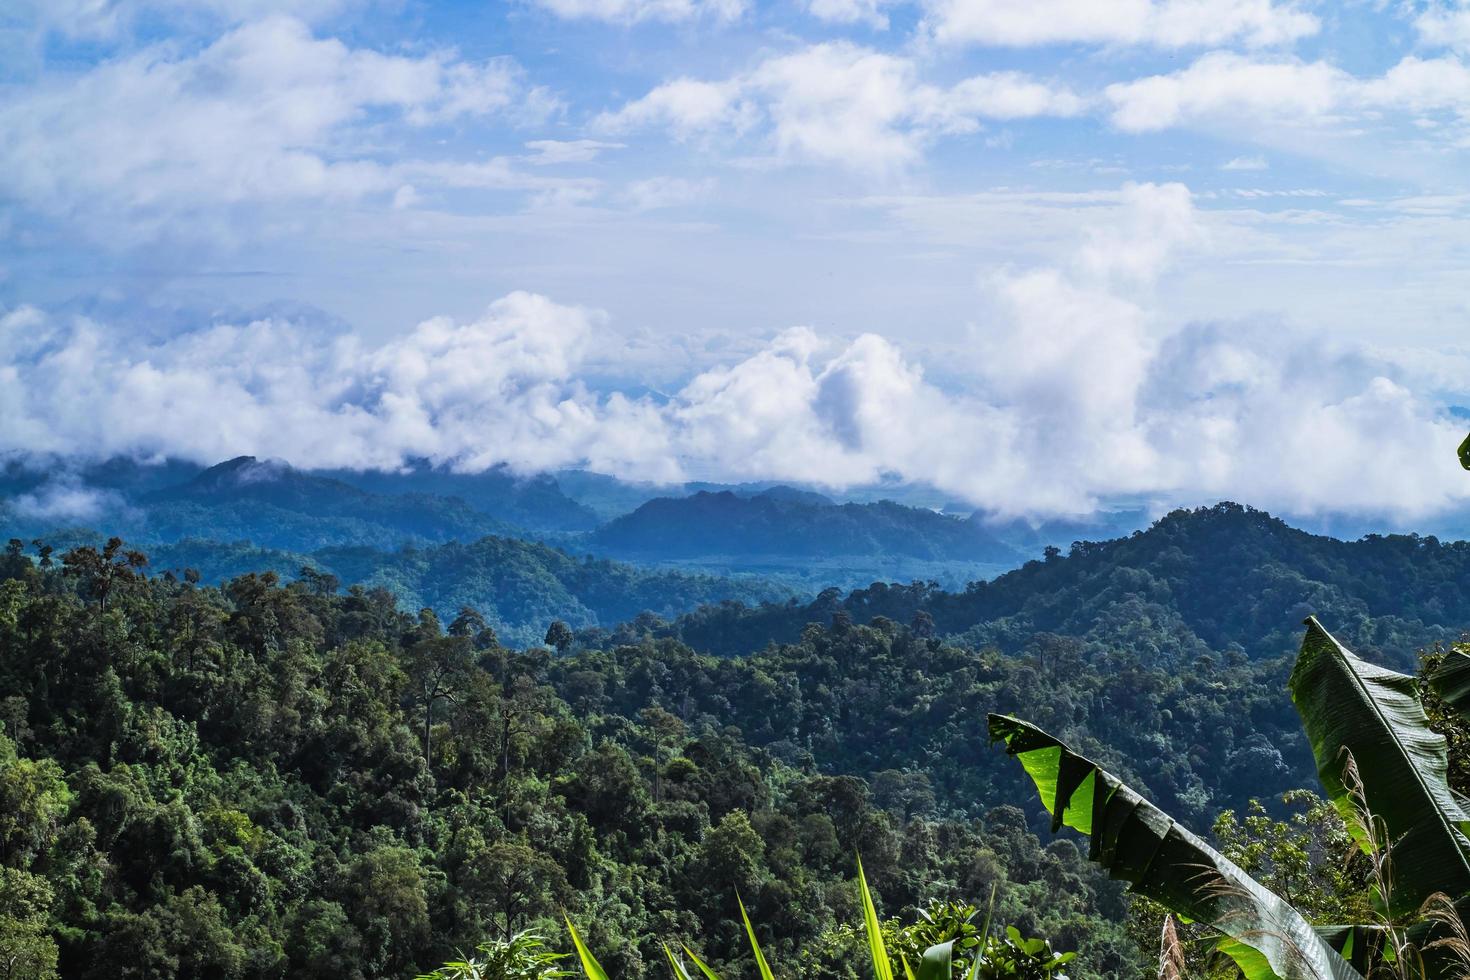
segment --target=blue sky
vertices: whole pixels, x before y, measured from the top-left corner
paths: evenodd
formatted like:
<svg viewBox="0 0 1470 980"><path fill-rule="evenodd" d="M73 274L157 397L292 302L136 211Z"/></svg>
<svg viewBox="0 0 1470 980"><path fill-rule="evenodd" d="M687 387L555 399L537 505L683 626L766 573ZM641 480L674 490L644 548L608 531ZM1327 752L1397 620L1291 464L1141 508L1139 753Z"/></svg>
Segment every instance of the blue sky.
<svg viewBox="0 0 1470 980"><path fill-rule="evenodd" d="M625 477L801 480L841 487L897 476L1006 513L1082 513L1106 501L1199 502L1227 496L1293 513L1348 512L1415 520L1462 508L1470 483L1452 460L1468 371L1470 8L1452 3L1249 0L525 0L440 3L351 0L18 0L0 16L0 450L42 454L279 455L302 465L388 466L424 454L461 466L591 467Z"/></svg>

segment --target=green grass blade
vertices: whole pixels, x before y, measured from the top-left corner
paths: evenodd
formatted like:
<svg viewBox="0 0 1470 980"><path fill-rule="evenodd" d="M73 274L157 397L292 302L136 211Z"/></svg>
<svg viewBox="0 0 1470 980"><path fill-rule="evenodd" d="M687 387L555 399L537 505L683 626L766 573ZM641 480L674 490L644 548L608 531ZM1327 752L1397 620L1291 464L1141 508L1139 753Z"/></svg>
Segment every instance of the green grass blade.
<svg viewBox="0 0 1470 980"><path fill-rule="evenodd" d="M678 961L670 948L666 943L663 947L669 962L675 980L692 980L684 966Z"/></svg>
<svg viewBox="0 0 1470 980"><path fill-rule="evenodd" d="M998 883L993 883L983 926L979 934L979 943L975 948L975 957L970 971L966 980L979 980L981 968L984 964L986 950L990 933L992 926Z"/></svg>
<svg viewBox="0 0 1470 980"><path fill-rule="evenodd" d="M774 980L773 974L760 948L750 919L741 899L737 893L737 899L746 931L753 950L758 969L762 980Z"/></svg>
<svg viewBox="0 0 1470 980"><path fill-rule="evenodd" d="M568 916L565 921L582 967L586 976L591 980L610 980L608 975L585 945Z"/></svg>
<svg viewBox="0 0 1470 980"><path fill-rule="evenodd" d="M857 862L865 928L867 933L869 950L872 958L875 980L894 980L892 968L882 937L880 924L859 856Z"/></svg>
<svg viewBox="0 0 1470 980"><path fill-rule="evenodd" d="M687 945L683 947L685 953L689 958L704 975L709 980L721 980Z"/></svg>

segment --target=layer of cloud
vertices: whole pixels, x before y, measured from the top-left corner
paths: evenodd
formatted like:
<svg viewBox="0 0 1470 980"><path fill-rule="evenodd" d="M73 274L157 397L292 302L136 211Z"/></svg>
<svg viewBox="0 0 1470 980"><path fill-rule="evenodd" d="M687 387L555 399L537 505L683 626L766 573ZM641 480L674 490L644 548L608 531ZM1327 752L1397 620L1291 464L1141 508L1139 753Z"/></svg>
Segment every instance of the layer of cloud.
<svg viewBox="0 0 1470 980"><path fill-rule="evenodd" d="M915 60L844 42L827 42L766 59L749 71L725 80L675 79L599 118L595 124L604 131L621 132L648 126L663 126L678 138L710 137L731 139L757 132L767 152L781 162L804 160L870 171L889 171L915 164L927 144L939 135L976 132L985 120L1011 120L1041 116L1073 116L1082 113L1086 102L1066 88L1010 71L974 76L946 88L922 82Z"/></svg>
<svg viewBox="0 0 1470 980"><path fill-rule="evenodd" d="M1112 45L1143 45L1172 48L1240 43L1250 46L1281 45L1312 35L1320 29L1320 21L1294 2L1278 3L1271 0L1114 0L1104 3L1088 0L926 0L923 29L940 43L1021 46L1073 43Z"/></svg>
<svg viewBox="0 0 1470 980"><path fill-rule="evenodd" d="M71 76L60 75L18 92L0 106L0 193L34 212L83 224L101 234L146 238L161 226L175 231L180 217L238 207L310 200L350 202L372 194L392 194L406 181L430 179L435 167L403 159L381 160L374 146L386 121L414 130L488 116L541 118L555 106L549 94L528 85L516 63L506 58L470 62L444 50L416 56L390 55L315 36L301 20L277 15L236 28L195 53L164 43Z"/></svg>
<svg viewBox="0 0 1470 980"><path fill-rule="evenodd" d="M49 480L35 491L20 494L6 502L7 508L20 518L74 523L92 520L108 510L114 511L126 505L118 494L85 486L69 475L59 475Z"/></svg>
<svg viewBox="0 0 1470 980"><path fill-rule="evenodd" d="M281 457L303 466L391 467L420 455L473 470L505 462L525 472L580 464L633 480L780 479L842 487L894 475L931 484L995 512L1029 514L1080 513L1119 494L1165 501L1231 497L1296 513L1344 509L1420 517L1462 503L1470 492L1452 454L1461 428L1416 391L1421 381L1409 361L1342 347L1267 325L1162 323L1151 298L1156 284L1182 253L1212 247L1187 190L1179 185L1131 185L1120 191L1118 216L1083 235L1064 262L998 272L984 281L989 310L971 329L969 363L948 363L943 385L927 376L921 357L874 333L845 340L794 327L745 357L700 371L665 399L594 389L581 380L587 365L620 343L603 314L526 293L510 294L469 322L436 317L379 346L284 319L216 325L151 343L106 324L21 307L0 318L0 449L47 454L182 456L209 462L242 453Z"/></svg>

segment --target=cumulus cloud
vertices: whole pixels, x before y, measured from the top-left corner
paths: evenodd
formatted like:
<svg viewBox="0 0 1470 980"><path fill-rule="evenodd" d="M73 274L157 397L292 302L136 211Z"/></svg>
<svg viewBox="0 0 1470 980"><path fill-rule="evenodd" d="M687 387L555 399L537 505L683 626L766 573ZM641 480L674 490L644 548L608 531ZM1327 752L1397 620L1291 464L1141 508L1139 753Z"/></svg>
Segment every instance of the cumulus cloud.
<svg viewBox="0 0 1470 980"><path fill-rule="evenodd" d="M1022 46L1073 43L1113 45L1144 45L1168 48L1222 45L1237 42L1252 46L1281 45L1317 33L1321 22L1294 2L1278 3L1271 0L1113 0L1107 4L1088 0L925 0L924 31L941 43Z"/></svg>
<svg viewBox="0 0 1470 980"><path fill-rule="evenodd" d="M373 194L392 195L405 181L404 170L427 170L409 160L383 164L370 149L369 129L389 120L414 129L491 115L541 117L554 106L550 95L527 84L518 65L505 58L469 62L445 50L414 56L384 54L315 36L300 19L275 16L234 28L197 52L164 42L73 75L58 75L16 92L0 106L0 194L49 217L77 220L104 237L120 233L145 238L181 215L216 213L238 206L322 200L351 201Z"/></svg>
<svg viewBox="0 0 1470 980"><path fill-rule="evenodd" d="M915 60L844 42L828 42L767 58L745 73L718 82L678 78L598 118L596 125L612 133L647 126L663 126L678 138L721 136L732 138L756 132L777 161L805 160L871 171L889 171L916 163L926 143L943 134L975 132L985 120L1011 120L1041 116L1074 116L1086 109L1084 100L1064 87L1009 71L971 77L947 88L922 82Z"/></svg>
<svg viewBox="0 0 1470 980"><path fill-rule="evenodd" d="M683 22L705 17L720 21L731 21L739 18L746 9L745 0L532 0L539 6L564 19L584 19L626 24L648 21Z"/></svg>
<svg viewBox="0 0 1470 980"><path fill-rule="evenodd" d="M757 107L742 98L740 84L736 82L711 82L681 77L660 85L641 98L630 102L615 111L601 114L594 122L594 126L608 131L623 131L646 126L665 126L679 139L714 130L733 130L738 134L753 124Z"/></svg>
<svg viewBox="0 0 1470 980"><path fill-rule="evenodd" d="M1462 118L1470 114L1470 69L1454 55L1431 59L1407 56L1379 77L1361 78L1328 63L1284 59L1266 60L1231 52L1211 52L1180 71L1112 84L1105 89L1114 125L1127 132L1147 132L1209 119L1249 120L1254 125L1262 122L1324 124L1349 115L1357 118L1384 110L1415 114L1449 113Z"/></svg>
<svg viewBox="0 0 1470 980"><path fill-rule="evenodd" d="M1463 51L1470 51L1470 6L1463 2L1456 4L1432 3L1415 18L1414 25L1422 41L1428 45L1452 48Z"/></svg>
<svg viewBox="0 0 1470 980"><path fill-rule="evenodd" d="M1354 349L1266 324L1167 324L1158 314L1152 291L1182 253L1213 247L1184 186L1144 184L1122 188L1119 208L1080 239L1059 262L999 271L983 281L987 305L972 329L969 364L952 357L942 383L927 374L922 356L873 333L846 340L794 327L747 355L696 372L668 396L635 396L586 384L587 366L621 343L604 314L524 292L507 295L471 321L433 318L380 345L282 318L216 324L151 342L124 328L24 307L0 316L0 449L41 454L180 456L211 462L241 453L281 457L300 465L390 468L420 456L471 470L506 463L524 472L579 464L633 480L781 479L837 486L867 483L892 474L932 484L979 506L1010 514L1081 513L1119 494L1173 503L1228 497L1296 513L1342 509L1421 517L1463 503L1470 491L1452 455L1462 425L1437 410L1412 359ZM35 507L84 506L59 496Z"/></svg>

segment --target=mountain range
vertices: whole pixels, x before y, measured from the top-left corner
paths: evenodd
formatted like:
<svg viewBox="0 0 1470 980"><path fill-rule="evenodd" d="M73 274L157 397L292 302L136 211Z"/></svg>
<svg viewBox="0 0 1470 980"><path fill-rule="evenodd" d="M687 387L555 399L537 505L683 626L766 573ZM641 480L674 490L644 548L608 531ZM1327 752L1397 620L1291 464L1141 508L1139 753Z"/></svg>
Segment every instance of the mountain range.
<svg viewBox="0 0 1470 980"><path fill-rule="evenodd" d="M814 592L830 583L850 588L881 580L935 580L952 587L999 573L1040 552L1039 529L1023 523L991 524L983 515L963 516L889 501L841 502L808 488L766 484L725 487L707 484L660 488L576 473L524 477L499 468L469 475L416 462L399 471L301 470L281 461L242 456L206 468L176 461L147 464L122 459L80 466L11 459L0 471L0 534L61 544L86 538L86 531L102 527L149 547L202 539L298 554L329 548L369 548L383 551L497 537L549 543L573 553L598 555L699 574L767 578ZM585 503L562 489L562 480L591 503Z"/></svg>

